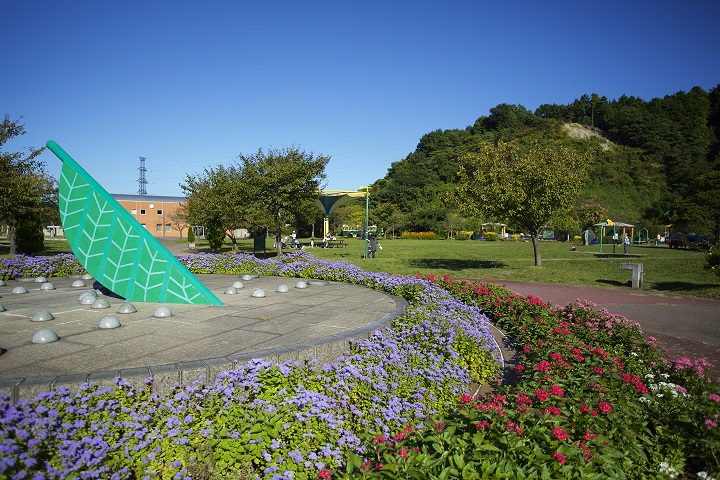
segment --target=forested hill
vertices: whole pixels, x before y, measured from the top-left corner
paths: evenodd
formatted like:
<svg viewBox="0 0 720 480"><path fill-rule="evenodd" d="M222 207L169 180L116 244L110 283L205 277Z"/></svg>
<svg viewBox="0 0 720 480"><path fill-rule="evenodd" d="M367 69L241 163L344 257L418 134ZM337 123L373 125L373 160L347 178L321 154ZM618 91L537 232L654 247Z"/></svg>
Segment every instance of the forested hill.
<svg viewBox="0 0 720 480"><path fill-rule="evenodd" d="M720 84L708 93L700 87L647 101L632 96L611 100L597 94L585 95L568 105L550 104L541 105L533 112L520 105L499 104L466 129L438 130L423 135L414 151L403 160L393 163L386 176L375 183L380 187L372 202L383 211L401 211L405 230L421 231L440 230L451 223L469 223L466 228L472 230L475 219L463 219L444 193L453 190L457 181L458 157L487 142L517 140L524 141L537 136L569 144L580 150L592 149L594 159L590 169L590 179L570 216L558 220L557 229L571 231L606 218L646 226L669 224L677 203L692 192L694 179L703 174L720 170Z"/></svg>

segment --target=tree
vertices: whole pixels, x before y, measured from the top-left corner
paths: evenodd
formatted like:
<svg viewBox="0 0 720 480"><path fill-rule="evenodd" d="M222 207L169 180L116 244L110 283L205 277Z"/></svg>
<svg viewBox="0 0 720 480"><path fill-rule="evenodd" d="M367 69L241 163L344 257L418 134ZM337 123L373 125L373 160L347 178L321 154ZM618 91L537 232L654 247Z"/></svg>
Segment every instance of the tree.
<svg viewBox="0 0 720 480"><path fill-rule="evenodd" d="M178 208L170 213L168 218L171 223L179 232L181 239L182 237L183 230L189 226L188 221L188 217L187 208L186 204L180 204Z"/></svg>
<svg viewBox="0 0 720 480"><path fill-rule="evenodd" d="M260 149L253 155L240 154L238 162L232 166L206 170L198 177L187 175L185 185L181 185L188 198L187 205L190 223L197 225L221 225L230 236L235 249L235 239L232 233L236 228L245 228L260 236L266 229L274 233L278 256L282 253L282 228L287 223L312 220L316 212L315 200L319 195L325 176L325 169L330 157L319 156L291 147L280 150L274 148L266 152Z"/></svg>
<svg viewBox="0 0 720 480"><path fill-rule="evenodd" d="M8 153L0 150L0 222L7 226L10 249L10 254L16 254L16 228L18 221L22 218L28 218L36 212L41 212L43 199L52 198L54 180L44 172L44 163L35 159L45 148L38 149L30 148L29 153L23 152ZM11 121L8 115L4 115L4 121L0 124L0 148L9 140L25 134L25 127L17 121Z"/></svg>
<svg viewBox="0 0 720 480"><path fill-rule="evenodd" d="M266 152L260 149L253 155L240 155L241 190L237 192L239 203L243 204L250 229L256 233L267 229L274 232L277 254L282 255L282 228L288 222L312 219L317 208L315 201L324 185L325 175L325 167L331 158L307 153L294 147L279 150L271 149Z"/></svg>
<svg viewBox="0 0 720 480"><path fill-rule="evenodd" d="M540 232L556 215L564 213L571 206L581 190L586 178L586 172L589 162L587 156L558 143L535 141L526 146L516 141L484 145L478 152L465 155L460 159L459 181L457 191L460 205L470 214L484 214L516 224L531 236L536 266L541 266L539 243Z"/></svg>
<svg viewBox="0 0 720 480"><path fill-rule="evenodd" d="M676 215L673 219L676 228L708 234L713 238L714 247L720 248L720 170L702 175L695 180L692 185L693 194L687 198L678 202L678 210Z"/></svg>
<svg viewBox="0 0 720 480"><path fill-rule="evenodd" d="M238 193L242 188L240 184L241 173L236 164L229 167L221 166L215 169L207 167L201 174L194 176L186 175L186 184L181 186L187 196L187 200L183 208L188 223L194 225L201 225L214 230L215 235L219 230L222 234L221 242L225 235L229 236L233 244L233 251L237 250L236 240L232 232L247 225L248 220L244 206L238 199Z"/></svg>

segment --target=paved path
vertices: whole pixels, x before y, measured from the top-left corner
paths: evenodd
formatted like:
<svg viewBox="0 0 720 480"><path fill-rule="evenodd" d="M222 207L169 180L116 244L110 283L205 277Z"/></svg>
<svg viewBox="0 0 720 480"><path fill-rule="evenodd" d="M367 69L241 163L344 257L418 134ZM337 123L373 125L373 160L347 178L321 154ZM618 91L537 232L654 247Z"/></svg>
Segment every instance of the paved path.
<svg viewBox="0 0 720 480"><path fill-rule="evenodd" d="M720 301L655 293L630 289L624 289L572 286L543 283L521 282L497 282L514 292L523 295L533 295L553 304L564 306L577 300L587 300L612 313L619 314L640 324L645 334L656 338L660 346L666 349L669 358L687 357L691 359L704 358L714 365L710 372L713 377L720 377Z"/></svg>

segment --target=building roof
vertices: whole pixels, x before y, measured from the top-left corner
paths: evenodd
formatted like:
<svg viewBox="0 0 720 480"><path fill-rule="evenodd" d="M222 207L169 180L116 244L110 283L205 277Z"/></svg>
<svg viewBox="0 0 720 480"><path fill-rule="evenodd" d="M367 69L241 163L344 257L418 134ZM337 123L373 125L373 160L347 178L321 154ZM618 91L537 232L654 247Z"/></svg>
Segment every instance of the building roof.
<svg viewBox="0 0 720 480"><path fill-rule="evenodd" d="M179 203L184 203L188 200L186 197L178 196L155 196L151 195L129 194L110 194L114 199L118 201L133 201L156 202Z"/></svg>

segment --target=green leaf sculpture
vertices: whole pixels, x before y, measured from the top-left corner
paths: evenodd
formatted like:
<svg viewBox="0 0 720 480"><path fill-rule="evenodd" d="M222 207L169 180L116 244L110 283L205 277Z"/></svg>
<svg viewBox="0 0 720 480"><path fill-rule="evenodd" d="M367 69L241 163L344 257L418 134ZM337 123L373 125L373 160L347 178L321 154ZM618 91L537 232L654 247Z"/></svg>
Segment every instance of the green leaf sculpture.
<svg viewBox="0 0 720 480"><path fill-rule="evenodd" d="M59 185L59 208L64 231L70 246L81 264L106 288L130 301L194 304L224 305L219 299L125 209L86 172L55 141L47 141L47 146L63 163Z"/></svg>

